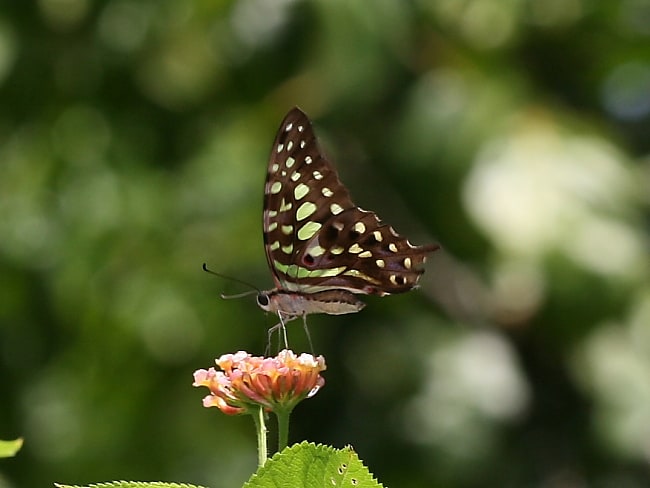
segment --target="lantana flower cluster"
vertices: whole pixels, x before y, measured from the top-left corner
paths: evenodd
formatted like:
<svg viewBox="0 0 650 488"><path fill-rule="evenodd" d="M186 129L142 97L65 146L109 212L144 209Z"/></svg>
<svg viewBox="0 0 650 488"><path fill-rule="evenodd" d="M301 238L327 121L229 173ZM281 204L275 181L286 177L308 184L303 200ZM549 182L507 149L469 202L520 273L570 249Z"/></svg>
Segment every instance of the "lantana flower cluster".
<svg viewBox="0 0 650 488"><path fill-rule="evenodd" d="M323 356L315 357L309 354L296 355L293 351L285 349L279 352L276 357L263 357L253 356L244 351L223 355L215 361L221 372L214 368L200 369L195 372L193 386L204 386L209 388L210 394L203 399L203 406L208 407L217 407L224 413L231 415L250 413L262 406L266 411L291 411L297 403L316 394L325 382L320 373L327 368Z"/></svg>

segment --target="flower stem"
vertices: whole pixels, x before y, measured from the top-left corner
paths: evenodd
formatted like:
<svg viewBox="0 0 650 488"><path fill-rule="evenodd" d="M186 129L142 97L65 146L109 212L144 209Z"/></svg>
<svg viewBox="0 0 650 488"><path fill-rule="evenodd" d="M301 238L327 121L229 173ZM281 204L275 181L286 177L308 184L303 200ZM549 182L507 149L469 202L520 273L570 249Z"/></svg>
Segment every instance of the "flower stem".
<svg viewBox="0 0 650 488"><path fill-rule="evenodd" d="M278 423L278 452L282 451L287 446L288 442L289 420L291 410L281 409L276 409L275 413L277 417Z"/></svg>
<svg viewBox="0 0 650 488"><path fill-rule="evenodd" d="M264 416L265 416L263 407L259 405L257 415L252 415L255 425L257 433L258 453L258 464L260 467L264 465L267 459L267 431Z"/></svg>

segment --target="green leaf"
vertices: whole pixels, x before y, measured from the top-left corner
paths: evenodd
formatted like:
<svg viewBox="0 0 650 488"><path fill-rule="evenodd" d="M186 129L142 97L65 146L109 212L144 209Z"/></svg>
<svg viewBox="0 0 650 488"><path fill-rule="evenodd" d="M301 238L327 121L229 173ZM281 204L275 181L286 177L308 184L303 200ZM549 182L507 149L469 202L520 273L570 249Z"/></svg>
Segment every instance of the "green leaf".
<svg viewBox="0 0 650 488"><path fill-rule="evenodd" d="M18 438L18 439L7 441L0 440L0 458L9 457L13 457L22 446L23 442L23 438Z"/></svg>
<svg viewBox="0 0 650 488"><path fill-rule="evenodd" d="M284 488L288 486L318 488L338 488L342 487L365 488L378 488L382 486L374 479L369 471L362 463L352 448L348 446L343 449L336 449L330 446L316 445L312 443L303 442L287 448L276 454L261 467L244 486L244 488Z"/></svg>
<svg viewBox="0 0 650 488"><path fill-rule="evenodd" d="M160 482L144 482L122 481L115 481L88 485L75 485L53 484L58 488L205 488L196 485Z"/></svg>

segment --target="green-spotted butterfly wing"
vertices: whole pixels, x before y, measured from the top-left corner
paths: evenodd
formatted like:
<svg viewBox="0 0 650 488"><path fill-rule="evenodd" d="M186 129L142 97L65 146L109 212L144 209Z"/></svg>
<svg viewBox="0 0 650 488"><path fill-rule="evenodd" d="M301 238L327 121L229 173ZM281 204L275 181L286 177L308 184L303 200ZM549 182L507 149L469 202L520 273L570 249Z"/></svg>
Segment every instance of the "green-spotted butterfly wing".
<svg viewBox="0 0 650 488"><path fill-rule="evenodd" d="M266 256L277 288L257 298L262 308L289 316L305 315L311 313L347 313L360 310L364 305L351 294L372 294L383 295L408 291L417 285L427 254L437 249L437 245L414 246L391 227L380 222L376 214L355 206L331 163L323 155L317 143L310 121L300 109L294 107L282 121L271 151L265 188L263 230Z"/></svg>

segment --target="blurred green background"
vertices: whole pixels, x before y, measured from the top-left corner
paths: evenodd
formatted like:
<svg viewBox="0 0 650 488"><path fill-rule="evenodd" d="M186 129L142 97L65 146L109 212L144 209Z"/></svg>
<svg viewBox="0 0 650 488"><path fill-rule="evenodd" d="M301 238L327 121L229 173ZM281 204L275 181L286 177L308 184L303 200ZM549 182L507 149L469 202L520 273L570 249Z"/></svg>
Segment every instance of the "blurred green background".
<svg viewBox="0 0 650 488"><path fill-rule="evenodd" d="M295 411L290 439L353 446L379 480L391 487L650 487L650 3L646 0L374 0L240 0L41 0L34 2L4 0L0 12L0 438L26 437L18 457L0 461L0 488L19 488L120 479L184 481L219 487L239 487L256 468L255 437L251 420L201 408L202 390L191 388L193 370L211 366L216 356L241 349L263 354L267 328L276 323L248 299L221 301L218 293L243 291L240 285L202 273L201 264L266 288L272 286L261 241L261 207L268 152L282 117L294 104L306 111L357 204L373 210L416 243L440 242L444 249L429 260L419 291L386 298L369 297L363 313L341 317L313 316L309 322L316 352L327 356L326 388ZM299 323L288 328L295 350L309 349Z"/></svg>

